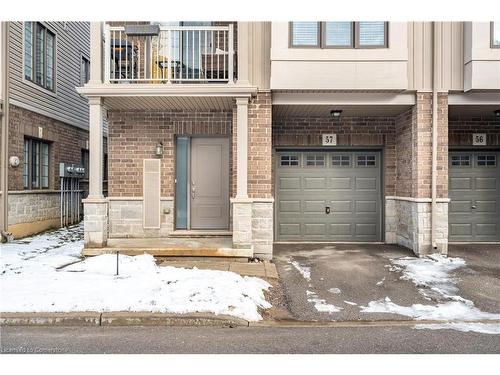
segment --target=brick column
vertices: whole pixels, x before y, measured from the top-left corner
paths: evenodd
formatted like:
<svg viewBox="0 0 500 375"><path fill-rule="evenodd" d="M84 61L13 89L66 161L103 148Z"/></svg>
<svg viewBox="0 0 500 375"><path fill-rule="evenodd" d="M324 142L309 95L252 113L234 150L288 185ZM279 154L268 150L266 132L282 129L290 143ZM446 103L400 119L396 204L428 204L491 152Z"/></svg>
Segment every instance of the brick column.
<svg viewBox="0 0 500 375"><path fill-rule="evenodd" d="M388 242L396 243L411 248L416 255L423 256L434 251L431 242L431 216L432 150L432 92L418 92L416 99L416 105L412 108L398 117L396 124L396 171L397 175L396 194L386 200L386 225L394 231L385 236ZM438 119L437 172L436 251L447 254L448 220L447 216L448 208L448 200L447 196L448 186L448 132L447 128L448 118L448 110L447 93L439 93L437 98L438 102Z"/></svg>

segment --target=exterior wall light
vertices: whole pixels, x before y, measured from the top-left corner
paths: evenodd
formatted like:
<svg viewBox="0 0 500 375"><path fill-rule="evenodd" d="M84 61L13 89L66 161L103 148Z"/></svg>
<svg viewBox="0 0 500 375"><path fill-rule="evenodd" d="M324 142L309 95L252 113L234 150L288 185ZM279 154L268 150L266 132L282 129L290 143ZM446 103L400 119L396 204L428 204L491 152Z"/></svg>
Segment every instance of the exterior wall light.
<svg viewBox="0 0 500 375"><path fill-rule="evenodd" d="M331 117L335 119L339 119L342 113L342 110L331 110L330 113Z"/></svg>
<svg viewBox="0 0 500 375"><path fill-rule="evenodd" d="M163 153L163 143L160 141L159 141L156 146L155 149L155 156L159 158L162 157Z"/></svg>
<svg viewBox="0 0 500 375"><path fill-rule="evenodd" d="M498 109L494 111L495 117L500 118L500 109Z"/></svg>

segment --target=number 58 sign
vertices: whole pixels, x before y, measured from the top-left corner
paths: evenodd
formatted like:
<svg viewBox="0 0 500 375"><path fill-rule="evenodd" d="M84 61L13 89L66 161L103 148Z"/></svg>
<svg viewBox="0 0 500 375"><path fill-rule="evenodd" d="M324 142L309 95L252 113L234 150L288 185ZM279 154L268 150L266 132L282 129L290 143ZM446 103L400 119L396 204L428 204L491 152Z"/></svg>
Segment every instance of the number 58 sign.
<svg viewBox="0 0 500 375"><path fill-rule="evenodd" d="M486 141L486 134L484 133L474 133L473 136L473 145L484 146L487 144Z"/></svg>

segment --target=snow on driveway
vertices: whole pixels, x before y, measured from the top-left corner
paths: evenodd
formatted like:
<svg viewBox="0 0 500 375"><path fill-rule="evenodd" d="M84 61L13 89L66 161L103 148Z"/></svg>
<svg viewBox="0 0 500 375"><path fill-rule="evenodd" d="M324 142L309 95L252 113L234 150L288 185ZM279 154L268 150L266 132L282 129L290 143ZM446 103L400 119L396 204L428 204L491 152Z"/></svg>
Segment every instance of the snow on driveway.
<svg viewBox="0 0 500 375"><path fill-rule="evenodd" d="M437 302L433 305L414 304L410 306L401 306L392 302L389 296L381 300L369 302L367 306L361 306L361 312L393 313L410 317L419 320L435 320L452 321L442 324L418 325L414 328L423 329L451 329L472 331L485 333L485 324L476 321L483 320L500 320L500 314L496 313L483 312L475 306L473 302L458 295L459 290L456 284L457 280L450 275L454 271L465 266L465 261L460 258L445 257L441 255L432 255L425 258L419 258L407 257L391 260L390 270L394 272L402 272L401 279L412 281L416 286L418 290L427 300ZM486 333L493 333L500 334L498 328L492 328Z"/></svg>
<svg viewBox="0 0 500 375"><path fill-rule="evenodd" d="M272 307L265 299L263 291L272 287L266 281L253 277L243 277L233 272L191 269L157 266L152 255L127 256L119 255L119 276L116 276L116 255L103 255L81 260L83 226L79 225L68 229L63 229L7 244L1 244L0 258L2 265L0 293L1 301L0 310L4 312L58 312L81 311L139 311L181 313L204 312L229 315L253 321L262 319L257 309Z"/></svg>

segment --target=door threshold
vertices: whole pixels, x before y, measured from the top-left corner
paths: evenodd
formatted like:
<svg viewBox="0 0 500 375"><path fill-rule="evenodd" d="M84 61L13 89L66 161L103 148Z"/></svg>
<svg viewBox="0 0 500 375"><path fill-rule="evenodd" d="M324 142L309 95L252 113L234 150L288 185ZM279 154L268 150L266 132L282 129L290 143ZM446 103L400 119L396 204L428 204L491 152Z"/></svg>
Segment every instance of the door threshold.
<svg viewBox="0 0 500 375"><path fill-rule="evenodd" d="M169 237L187 237L185 238L194 237L229 237L233 235L232 231L226 230L175 230L169 234Z"/></svg>

